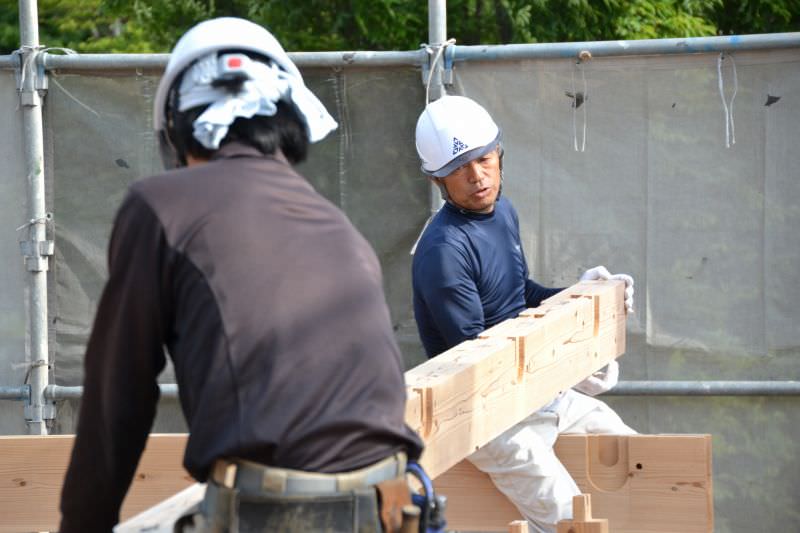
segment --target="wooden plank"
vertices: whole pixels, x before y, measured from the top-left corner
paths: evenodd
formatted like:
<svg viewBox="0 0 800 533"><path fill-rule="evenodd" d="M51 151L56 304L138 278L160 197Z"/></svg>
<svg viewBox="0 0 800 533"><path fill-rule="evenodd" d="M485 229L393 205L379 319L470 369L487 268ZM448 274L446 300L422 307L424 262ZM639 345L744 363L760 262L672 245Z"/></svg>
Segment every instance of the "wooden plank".
<svg viewBox="0 0 800 533"><path fill-rule="evenodd" d="M713 532L713 492L711 472L711 435L641 435L619 436L593 435L561 435L554 448L559 458L573 477L582 492L592 496L593 517L609 519L609 530L615 533L663 533L679 531L688 533ZM467 461L463 461L434 481L436 490L448 496L448 526L457 530L506 531L508 522L520 518L520 513L494 486L487 475L479 471Z"/></svg>
<svg viewBox="0 0 800 533"><path fill-rule="evenodd" d="M445 495L447 499L447 508L446 515L449 529L472 531L507 531L509 522L521 519L521 514L511 502L495 488L488 475L481 472L467 460L458 463L445 473L434 479L435 492Z"/></svg>
<svg viewBox="0 0 800 533"><path fill-rule="evenodd" d="M713 489L711 471L711 435L691 435L651 436L641 435L626 437L594 436L575 443L560 439L556 446L556 451L571 474L582 491L593 495L596 516L609 518L612 531L638 531L642 533L654 533L664 531L663 524L669 524L671 531L698 532L713 531ZM602 448L616 446L616 463L607 458L602 459ZM571 445L569 454L560 446Z"/></svg>
<svg viewBox="0 0 800 533"><path fill-rule="evenodd" d="M57 531L60 519L59 505L61 488L70 457L74 439L73 435L53 436L0 436L0 524L0 532L41 531ZM181 462L186 441L186 435L151 435L122 510L123 519L134 515L189 486L193 481L181 466Z"/></svg>

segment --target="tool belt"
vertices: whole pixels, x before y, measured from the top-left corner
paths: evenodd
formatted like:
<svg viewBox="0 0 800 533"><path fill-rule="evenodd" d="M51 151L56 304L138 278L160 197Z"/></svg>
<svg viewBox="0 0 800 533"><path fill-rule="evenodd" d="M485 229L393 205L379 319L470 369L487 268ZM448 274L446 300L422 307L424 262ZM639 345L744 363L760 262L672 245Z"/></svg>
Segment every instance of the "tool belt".
<svg viewBox="0 0 800 533"><path fill-rule="evenodd" d="M288 495L340 493L371 486L392 479L404 476L407 461L404 453L399 452L374 464L355 471L331 474L317 473L272 467L240 459L232 460L216 460L211 472L211 480L223 487L238 489L241 494L279 494Z"/></svg>
<svg viewBox="0 0 800 533"><path fill-rule="evenodd" d="M411 504L410 492L405 478L406 456L401 452L361 469L344 473L324 474L272 467L240 459L217 460L212 468L201 515L196 517L194 530L212 533L248 533L252 531L307 531L318 530L367 532L398 532L403 530L403 508Z"/></svg>

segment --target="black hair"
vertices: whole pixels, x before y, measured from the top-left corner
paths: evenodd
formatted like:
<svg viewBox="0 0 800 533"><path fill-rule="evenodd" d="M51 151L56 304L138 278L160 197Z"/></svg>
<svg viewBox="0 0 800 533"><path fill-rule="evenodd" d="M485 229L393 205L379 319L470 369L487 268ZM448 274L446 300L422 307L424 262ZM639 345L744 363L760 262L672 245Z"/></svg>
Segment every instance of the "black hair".
<svg viewBox="0 0 800 533"><path fill-rule="evenodd" d="M276 104L277 110L275 115L271 116L256 115L248 119L239 117L230 125L228 133L221 142L221 146L235 141L254 147L265 155L273 155L279 149L291 164L298 164L306 159L309 144L307 126L292 103L281 100ZM193 123L208 106L204 105L192 108L185 111L177 111L179 104L178 90L182 79L182 74L173 83L167 99L167 131L169 140L173 145L181 162L185 164L187 153L197 158L209 159L215 151L207 149L193 137ZM220 85L232 93L237 93L245 80L231 80ZM264 61L259 56L253 59Z"/></svg>

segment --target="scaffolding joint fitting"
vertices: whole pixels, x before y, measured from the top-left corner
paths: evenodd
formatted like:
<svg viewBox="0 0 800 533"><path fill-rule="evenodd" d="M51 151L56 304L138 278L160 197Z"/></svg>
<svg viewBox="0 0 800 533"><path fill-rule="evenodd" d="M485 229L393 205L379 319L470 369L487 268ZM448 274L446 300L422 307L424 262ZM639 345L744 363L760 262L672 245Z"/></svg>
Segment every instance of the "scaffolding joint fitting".
<svg viewBox="0 0 800 533"><path fill-rule="evenodd" d="M15 70L15 74L17 89L20 93L21 103L22 107L36 107L41 105L42 100L48 89L48 79L43 59L45 54L43 46L24 46L18 50L15 51L10 55L18 57L19 65Z"/></svg>
<svg viewBox="0 0 800 533"><path fill-rule="evenodd" d="M452 86L454 78L453 75L453 66L455 55L455 48L454 40L446 41L447 42L430 45L422 43L421 48L427 53L427 59L422 62L422 83L427 86L431 70L436 68L438 61L441 60L443 64L441 72L441 83L447 86ZM442 48L441 55L438 51Z"/></svg>
<svg viewBox="0 0 800 533"><path fill-rule="evenodd" d="M27 423L54 420L56 413L55 404L51 402L45 402L47 403L37 404L26 403L24 407L24 417Z"/></svg>
<svg viewBox="0 0 800 533"><path fill-rule="evenodd" d="M49 268L49 257L54 254L54 241L50 240L41 240L37 241L31 240L19 242L20 246L21 252L25 260L25 265L27 270L33 272L46 272Z"/></svg>
<svg viewBox="0 0 800 533"><path fill-rule="evenodd" d="M27 423L39 423L43 421L47 421L54 420L56 416L55 402L47 396L46 389L40 389L40 394L36 395L32 386L26 385L28 392L24 407L24 416ZM32 367L41 366L49 366L45 361L39 361L32 364Z"/></svg>

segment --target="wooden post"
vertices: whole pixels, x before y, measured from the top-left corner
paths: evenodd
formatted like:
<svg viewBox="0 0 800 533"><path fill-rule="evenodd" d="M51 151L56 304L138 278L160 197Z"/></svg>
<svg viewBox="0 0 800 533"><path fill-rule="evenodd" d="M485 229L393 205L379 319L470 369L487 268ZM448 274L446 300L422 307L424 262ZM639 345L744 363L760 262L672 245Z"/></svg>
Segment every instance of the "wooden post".
<svg viewBox="0 0 800 533"><path fill-rule="evenodd" d="M528 533L529 531L528 526L528 522L525 520L516 520L509 523L509 533Z"/></svg>
<svg viewBox="0 0 800 533"><path fill-rule="evenodd" d="M573 520L560 520L557 525L557 533L609 533L608 519L598 519L592 518L591 509L590 494L581 494L573 497Z"/></svg>

